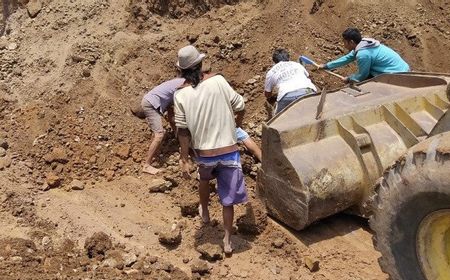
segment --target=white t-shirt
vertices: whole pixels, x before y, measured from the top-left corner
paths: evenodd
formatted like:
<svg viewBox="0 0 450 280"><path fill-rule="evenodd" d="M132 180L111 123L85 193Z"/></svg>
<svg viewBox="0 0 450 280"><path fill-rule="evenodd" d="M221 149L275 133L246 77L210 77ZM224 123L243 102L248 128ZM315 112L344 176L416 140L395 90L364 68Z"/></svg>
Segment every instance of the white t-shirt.
<svg viewBox="0 0 450 280"><path fill-rule="evenodd" d="M300 89L304 89L308 88L317 91L315 86L308 77L309 77L309 74L303 66L299 63L291 61L281 61L272 67L268 72L266 76L265 87L265 92L272 92L275 88L278 89L277 101L279 101L288 93L293 92Z"/></svg>
<svg viewBox="0 0 450 280"><path fill-rule="evenodd" d="M175 110L175 123L178 128L186 128L190 131L192 144L194 149L205 150L227 147L237 143L236 134L236 128L234 112L243 111L245 106L243 97L236 93L223 76L217 75L203 81L195 88L191 86L185 87L179 90L175 94L174 104Z"/></svg>

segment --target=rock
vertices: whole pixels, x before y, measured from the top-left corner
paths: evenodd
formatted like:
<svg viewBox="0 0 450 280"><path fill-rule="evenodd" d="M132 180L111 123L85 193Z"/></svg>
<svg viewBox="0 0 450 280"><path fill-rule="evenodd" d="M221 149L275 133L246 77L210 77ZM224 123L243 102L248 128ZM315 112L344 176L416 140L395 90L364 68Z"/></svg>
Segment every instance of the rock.
<svg viewBox="0 0 450 280"><path fill-rule="evenodd" d="M176 246L180 244L182 239L181 230L178 228L176 228L176 229L168 231L164 231L159 233L159 242L164 245L169 246Z"/></svg>
<svg viewBox="0 0 450 280"><path fill-rule="evenodd" d="M136 269L127 269L129 270L125 270L124 273L127 275L135 275L139 274L139 271Z"/></svg>
<svg viewBox="0 0 450 280"><path fill-rule="evenodd" d="M85 242L84 247L87 253L90 258L94 257L98 255L105 255L106 252L112 248L112 242L110 238L106 233L102 232L96 232L98 233L94 233L91 237L87 238Z"/></svg>
<svg viewBox="0 0 450 280"><path fill-rule="evenodd" d="M103 268L104 267L108 267L115 268L118 266L118 261L114 258L109 258L105 259L102 263Z"/></svg>
<svg viewBox="0 0 450 280"><path fill-rule="evenodd" d="M70 187L73 190L84 190L85 186L83 182L79 180L76 179L71 182Z"/></svg>
<svg viewBox="0 0 450 280"><path fill-rule="evenodd" d="M165 271L168 272L172 272L174 270L174 266L170 263L166 261L162 261L155 263L153 266L154 269L159 270Z"/></svg>
<svg viewBox="0 0 450 280"><path fill-rule="evenodd" d="M318 260L314 260L308 257L305 257L304 260L305 265L311 272L315 272L319 270L320 268L320 264Z"/></svg>
<svg viewBox="0 0 450 280"><path fill-rule="evenodd" d="M45 248L51 247L50 246L52 242L51 238L48 236L44 236L41 242L42 246Z"/></svg>
<svg viewBox="0 0 450 280"><path fill-rule="evenodd" d="M279 249L283 247L285 242L286 241L282 238L278 238L272 242L272 246Z"/></svg>
<svg viewBox="0 0 450 280"><path fill-rule="evenodd" d="M223 259L222 248L218 245L216 244L207 243L200 245L195 249L201 254L202 258L203 258L209 261L215 261Z"/></svg>
<svg viewBox="0 0 450 280"><path fill-rule="evenodd" d="M209 269L210 270L207 262L202 260L197 260L193 262L191 266L191 272L194 273L192 274L197 273L203 276L204 275L209 273Z"/></svg>
<svg viewBox="0 0 450 280"><path fill-rule="evenodd" d="M173 183L172 182L161 179L153 179L149 184L149 189L150 193L163 192L169 191L172 189L173 185Z"/></svg>
<svg viewBox="0 0 450 280"><path fill-rule="evenodd" d="M122 258L123 258L124 265L127 267L131 267L137 260L137 256L135 254L131 253L126 253L128 254L124 254Z"/></svg>
<svg viewBox="0 0 450 280"><path fill-rule="evenodd" d="M3 157L1 157L0 160L0 171L4 170L5 169L10 167L12 162L12 161L11 157L7 156Z"/></svg>
<svg viewBox="0 0 450 280"><path fill-rule="evenodd" d="M0 147L6 150L10 147L9 146L8 142L4 139L0 139Z"/></svg>
<svg viewBox="0 0 450 280"><path fill-rule="evenodd" d="M6 155L6 150L2 147L0 147L0 157L5 157Z"/></svg>
<svg viewBox="0 0 450 280"><path fill-rule="evenodd" d="M112 181L115 174L116 173L112 170L107 170L105 173L106 180L108 181Z"/></svg>
<svg viewBox="0 0 450 280"><path fill-rule="evenodd" d="M180 203L181 213L183 217L187 217L188 216L193 217L197 215L198 215L198 210L199 202L197 201L191 201L187 200L189 201L183 201Z"/></svg>
<svg viewBox="0 0 450 280"><path fill-rule="evenodd" d="M130 151L131 149L130 145L126 144L121 144L116 147L115 152L116 155L123 160L127 160L128 159L130 155Z"/></svg>
<svg viewBox="0 0 450 280"><path fill-rule="evenodd" d="M17 49L18 46L17 43L11 43L7 45L7 49L9 50L13 50Z"/></svg>
<svg viewBox="0 0 450 280"><path fill-rule="evenodd" d="M146 256L145 259L145 261L151 263L149 264L153 264L157 262L158 261L158 257L156 256Z"/></svg>
<svg viewBox="0 0 450 280"><path fill-rule="evenodd" d="M118 250L110 250L106 253L105 258L106 259L102 262L102 266L114 268L116 268L120 270L124 269L125 266L123 257L124 253L122 251Z"/></svg>
<svg viewBox="0 0 450 280"><path fill-rule="evenodd" d="M249 79L246 83L246 84L251 85L255 84L257 81L256 79L252 78L253 79Z"/></svg>
<svg viewBox="0 0 450 280"><path fill-rule="evenodd" d="M124 236L126 238L130 238L134 236L132 233L125 233Z"/></svg>
<svg viewBox="0 0 450 280"><path fill-rule="evenodd" d="M22 260L22 257L18 256L13 256L12 258L11 256L11 261L15 262L16 263L22 262L23 258Z"/></svg>
<svg viewBox="0 0 450 280"><path fill-rule="evenodd" d="M49 188L56 188L60 186L62 181L57 175L52 172L51 172L46 175L46 182Z"/></svg>
<svg viewBox="0 0 450 280"><path fill-rule="evenodd" d="M91 75L91 73L89 69L83 69L82 72L82 76L86 78L90 77Z"/></svg>
<svg viewBox="0 0 450 280"><path fill-rule="evenodd" d="M26 7L27 7L28 14L31 18L35 18L39 13L42 9L42 2L39 0L32 0L30 1L29 1Z"/></svg>
<svg viewBox="0 0 450 280"><path fill-rule="evenodd" d="M51 163L56 162L64 164L68 162L68 158L67 154L65 150L61 148L54 148L51 153L45 155L43 158L44 159L46 163Z"/></svg>

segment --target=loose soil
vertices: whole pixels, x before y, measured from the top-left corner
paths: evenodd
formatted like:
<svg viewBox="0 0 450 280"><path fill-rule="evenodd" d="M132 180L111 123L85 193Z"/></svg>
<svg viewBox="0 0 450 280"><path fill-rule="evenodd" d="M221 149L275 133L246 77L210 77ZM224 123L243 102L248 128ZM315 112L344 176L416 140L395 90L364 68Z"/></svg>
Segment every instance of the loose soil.
<svg viewBox="0 0 450 280"><path fill-rule="evenodd" d="M237 207L236 231L232 238L235 249L232 257L218 256L217 250L222 238L221 210L216 193L212 193L212 223L204 226L196 215L197 183L195 179L187 181L180 177L178 166L178 145L170 128L156 163L165 171L156 177L141 174L140 168L151 134L146 124L132 115L130 108L148 89L173 76L177 50L190 42L205 52L214 72L221 72L245 99L248 108L244 127L256 141L260 141L262 123L268 119L263 93L264 74L271 65L271 53L276 46L289 49L294 60L301 53L323 62L345 53L339 35L347 26L358 26L366 35L379 39L399 52L416 71L450 72L450 2L442 0L361 1L343 0L304 1L238 0L173 1L157 0L77 0L71 1L33 0L29 1L4 1L1 12L7 20L0 24L0 57L0 279L222 279L388 279L378 266L379 253L373 249L371 232L365 220L342 214L326 219L301 232L294 232L266 217L255 196L256 161L243 150L243 164L250 195L250 204ZM319 87L334 88L342 85L336 79L323 73L312 72L312 78ZM353 66L337 71L344 76L354 70ZM310 270L307 265L315 262L317 266Z"/></svg>

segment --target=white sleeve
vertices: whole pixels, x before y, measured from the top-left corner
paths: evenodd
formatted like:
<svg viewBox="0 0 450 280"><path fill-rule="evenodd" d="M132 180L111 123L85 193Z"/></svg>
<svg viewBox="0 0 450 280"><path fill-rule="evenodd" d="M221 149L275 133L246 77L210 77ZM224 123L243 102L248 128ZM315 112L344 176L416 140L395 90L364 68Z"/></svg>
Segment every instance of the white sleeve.
<svg viewBox="0 0 450 280"><path fill-rule="evenodd" d="M272 92L274 85L274 79L272 71L270 71L266 74L265 85L265 91L268 92Z"/></svg>
<svg viewBox="0 0 450 280"><path fill-rule="evenodd" d="M299 67L300 66L302 71L306 77L309 77L309 74L305 67L299 63Z"/></svg>

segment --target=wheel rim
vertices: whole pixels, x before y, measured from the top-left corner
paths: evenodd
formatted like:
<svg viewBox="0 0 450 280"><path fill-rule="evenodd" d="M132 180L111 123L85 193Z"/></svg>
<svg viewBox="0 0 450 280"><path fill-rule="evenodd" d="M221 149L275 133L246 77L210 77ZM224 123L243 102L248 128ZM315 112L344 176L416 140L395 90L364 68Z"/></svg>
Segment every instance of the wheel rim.
<svg viewBox="0 0 450 280"><path fill-rule="evenodd" d="M423 272L427 279L445 280L450 278L450 209L446 210L442 210L431 213L423 219L419 227L416 244L418 258Z"/></svg>

